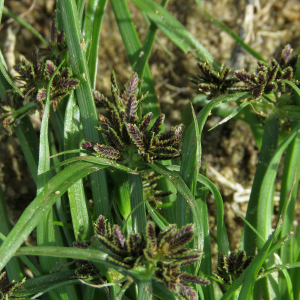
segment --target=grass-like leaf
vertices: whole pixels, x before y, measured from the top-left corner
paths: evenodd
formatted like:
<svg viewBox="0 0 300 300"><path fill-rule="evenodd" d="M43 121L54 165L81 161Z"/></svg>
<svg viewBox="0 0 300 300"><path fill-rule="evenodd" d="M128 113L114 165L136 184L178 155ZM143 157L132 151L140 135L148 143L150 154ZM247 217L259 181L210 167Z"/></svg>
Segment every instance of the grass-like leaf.
<svg viewBox="0 0 300 300"><path fill-rule="evenodd" d="M103 168L103 166L81 161L73 164L73 165L66 168L50 180L44 188L25 210L19 220L3 243L0 248L0 268L1 270L25 240L30 233L49 210L55 201L75 182L91 173Z"/></svg>
<svg viewBox="0 0 300 300"><path fill-rule="evenodd" d="M98 60L98 55L100 36L100 32L105 10L108 0L102 1L97 0L93 0L88 2L84 22L84 35L85 43L90 43L87 47L87 55L88 63L89 75L91 82L91 86L95 89L96 81L97 70Z"/></svg>
<svg viewBox="0 0 300 300"><path fill-rule="evenodd" d="M69 200L72 219L72 224L75 236L75 240L78 241L87 240L91 238L93 234L93 228L86 201L82 179L78 181L68 189L68 194ZM69 98L69 100L66 109L64 128L64 140L65 150L74 149L78 148L80 144L80 112L78 107L75 101L73 92ZM64 159L70 158L75 155L70 154L66 154Z"/></svg>
<svg viewBox="0 0 300 300"><path fill-rule="evenodd" d="M216 19L206 11L203 11L205 17L211 22L215 25L219 27L221 30L226 32L241 46L249 53L258 60L263 61L265 61L265 59L257 52L251 47L247 44L234 32L227 26L223 23ZM198 6L200 6L199 3Z"/></svg>
<svg viewBox="0 0 300 300"><path fill-rule="evenodd" d="M300 129L300 124L298 124L291 132L282 142L278 147L274 153L273 157L271 159L263 179L259 195L257 213L257 228L261 235L266 239L271 232L271 222L273 203L273 193L276 175L277 175L277 169L279 165L280 160L283 153L295 137ZM260 240L258 240L257 247L262 247Z"/></svg>
<svg viewBox="0 0 300 300"><path fill-rule="evenodd" d="M9 17L14 19L15 20L21 25L27 29L40 40L43 44L48 45L48 43L38 31L23 19L9 10L8 8L4 6L3 9L3 14Z"/></svg>
<svg viewBox="0 0 300 300"><path fill-rule="evenodd" d="M188 30L163 7L154 1L150 0L138 1L140 0L131 0L135 5L139 7L142 11L146 13L150 20L154 22L159 29L178 47L185 53L186 53L192 50L199 59L208 61L215 66L216 68L218 64L216 63L211 55L205 48Z"/></svg>
<svg viewBox="0 0 300 300"><path fill-rule="evenodd" d="M39 155L39 160L37 174L38 172L37 181L37 196L44 187L50 180L50 159L49 161L50 154L48 136L48 125L50 110L50 90L54 77L58 72L63 63L62 61L60 65L55 71L54 68L51 74L50 80L47 86L46 95L46 101L41 126L40 136ZM55 245L55 237L53 219L52 210L46 212L42 219L37 226L37 244L41 246L51 246ZM53 269L53 266L57 266L58 262L57 259L46 258L42 258L40 261L42 271L46 273Z"/></svg>
<svg viewBox="0 0 300 300"><path fill-rule="evenodd" d="M9 279L11 283L13 280L18 281L22 280L24 277L24 270L22 265L19 259L15 258L12 258L6 266L6 271ZM2 189L0 186L0 215L1 233L7 236L12 228L12 226L8 216L8 212L6 206L5 200ZM0 241L0 246L2 243L2 241Z"/></svg>
<svg viewBox="0 0 300 300"><path fill-rule="evenodd" d="M66 35L68 48L70 56L70 62L74 76L80 80L80 84L75 93L78 103L80 109L83 126L84 135L86 140L96 142L100 142L98 132L95 128L97 125L97 115L94 103L91 84L89 78L89 74L84 49L81 49L82 37L79 25L77 8L75 0L63 0L57 2L57 14L60 16L57 18L62 20ZM95 208L95 213L99 215L104 212L110 216L110 209L106 178L104 171L102 170L90 176L91 178L92 190ZM99 183L101 183L101 189L97 188Z"/></svg>
<svg viewBox="0 0 300 300"><path fill-rule="evenodd" d="M178 192L182 194L188 203L191 209L194 219L195 224L195 228L196 248L198 249L202 249L202 246L201 241L203 240L202 233L203 232L200 232L199 228L201 228L201 223L198 212L197 211L194 197L190 191L181 177L175 173L169 170L164 166L161 165L157 163L152 163L154 164L149 164L149 165L153 170L162 175L166 177L176 188Z"/></svg>

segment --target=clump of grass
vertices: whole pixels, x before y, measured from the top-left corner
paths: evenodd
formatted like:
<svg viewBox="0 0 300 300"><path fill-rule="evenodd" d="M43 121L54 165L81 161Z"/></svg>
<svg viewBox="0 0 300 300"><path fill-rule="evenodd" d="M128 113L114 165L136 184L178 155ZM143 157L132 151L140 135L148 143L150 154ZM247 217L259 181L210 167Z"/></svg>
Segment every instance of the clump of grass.
<svg viewBox="0 0 300 300"><path fill-rule="evenodd" d="M273 60L268 64L260 60L254 72L232 71L227 66L219 66L205 48L164 8L167 1L162 1L161 5L151 0L132 0L151 21L145 44L141 45L137 35L125 0L112 0L112 7L134 72L122 89L118 88L114 71L111 80L111 100L93 89L101 24L107 1L89 1L85 8L85 1L57 0L56 21L60 32L52 25L51 40L43 49L33 48L33 62L22 61L14 67L20 75L17 79L24 83L17 89L0 59L0 90L1 100L0 121L5 132L9 134L15 129L37 186L37 195L12 230L8 219L3 195L0 190L0 212L1 226L0 269L6 267L11 283L0 289L0 299L46 295L51 299L125 299L136 300L157 298L162 299L216 299L222 293L222 299L230 299L235 295L243 299L254 299L261 290L265 299L271 299L270 286L278 299L298 299L300 293L299 282L299 233L289 239L293 224L300 166L299 151L300 111L299 107L300 85L297 70L298 55L293 55L290 45L283 48L280 61ZM206 177L199 173L201 161L201 136L205 122L214 107L228 102L236 102L223 122L242 113L263 130L253 132L257 141L261 141L259 161L249 200L240 251L237 256L230 250L223 218L223 201L218 189ZM209 101L197 116L192 108L193 119L182 139L183 123L166 130L154 93L155 89L147 63L158 27L183 51L193 50L200 60L199 66L202 73L192 80ZM217 240L219 255L217 272L212 272L210 237L206 199L207 189L213 193L217 204ZM280 210L275 231L272 231L273 195L278 166L285 149L284 173L281 184ZM42 118L40 141L36 141L27 113L37 108ZM36 226L38 246L22 247L22 243ZM24 269L18 258L12 256L20 256L36 277L23 282ZM0 11L8 13L39 36L28 24L12 14L0 2ZM95 103L108 109L109 115L100 114L97 120ZM241 43L244 48L256 57L261 58L250 46ZM39 263L29 261L24 255L40 256ZM147 80L149 94L141 93ZM223 23L211 21L230 32ZM50 167L49 155L54 160L54 168ZM221 290L210 281L222 283ZM279 272L278 280L272 277L273 272ZM182 153L177 147L181 141L183 146ZM1 273L0 281L4 280L5 273ZM76 264L68 262L66 258L71 258Z"/></svg>

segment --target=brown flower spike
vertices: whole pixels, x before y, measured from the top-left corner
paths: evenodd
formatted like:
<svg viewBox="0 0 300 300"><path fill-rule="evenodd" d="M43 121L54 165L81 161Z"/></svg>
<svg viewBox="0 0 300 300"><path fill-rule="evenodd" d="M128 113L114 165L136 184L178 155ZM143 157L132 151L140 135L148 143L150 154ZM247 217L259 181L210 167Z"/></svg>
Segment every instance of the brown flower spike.
<svg viewBox="0 0 300 300"><path fill-rule="evenodd" d="M84 142L82 145L83 148L94 151L96 156L118 160L122 160L124 164L134 167L139 160L143 160L150 164L156 160L166 160L179 157L180 153L174 146L179 143L183 129L183 125L175 126L165 132L160 133L165 116L163 115L157 118L152 126L150 126L152 115L151 111L140 120L138 116L138 108L142 100L146 97L147 93L143 94L137 98L139 80L136 73L133 73L131 77L124 86L122 92L118 88L114 72L112 72L111 87L113 99L110 101L103 95L97 91L94 91L94 96L96 101L110 111L111 118L109 119L100 114L99 119L100 127L98 128L104 135L109 145L105 145L91 142Z"/></svg>
<svg viewBox="0 0 300 300"><path fill-rule="evenodd" d="M166 285L166 287L177 295L181 299L197 299L197 291L189 284L198 284L205 285L209 283L205 278L192 275L181 271L180 267L192 264L200 259L201 252L187 247L188 243L194 238L194 231L193 224L189 224L178 230L176 225L171 225L157 235L155 232L155 225L152 221L147 223L146 234L129 233L127 239L116 224L112 227L101 215L97 221L95 226L96 234L96 238L109 250L111 254L107 259L123 268L146 272L152 277Z"/></svg>
<svg viewBox="0 0 300 300"><path fill-rule="evenodd" d="M51 33L51 41L48 45L48 49L40 49L34 45L33 50L33 63L29 62L24 59L18 64L14 65L14 70L20 74L15 79L21 83L20 89L25 97L31 101L24 105L24 99L14 90L9 90L6 94L6 99L0 99L0 124L6 134L11 134L13 126L23 117L31 111L37 108L42 115L46 98L46 89L51 77L61 62L61 57L67 49L66 39L64 33L58 31L53 21ZM71 76L70 69L62 67L56 74L53 79L50 89L50 99L54 112L59 101L71 93L79 85L80 81Z"/></svg>
<svg viewBox="0 0 300 300"><path fill-rule="evenodd" d="M224 284L228 284L231 285L246 269L250 264L254 258L253 256L247 258L246 255L245 251L241 251L237 256L234 252L231 252L228 256L224 255L221 253L218 264L217 272L213 272L215 277ZM264 268L261 268L258 274L258 278L262 273Z"/></svg>
<svg viewBox="0 0 300 300"><path fill-rule="evenodd" d="M277 97L286 92L294 92L291 88L285 84L282 80L289 80L299 87L300 84L294 77L296 69L298 55L292 55L293 50L289 44L282 51L280 59L278 63L274 58L269 65L259 60L256 69L251 74L243 70L234 72L234 76L228 77L230 71L229 67L220 66L219 71L215 71L211 65L207 62L199 63L199 67L201 72L196 79L190 79L193 83L197 84L200 92L210 96L211 97L216 96L218 93L223 94L236 91L248 91L252 93L254 99L258 99L265 94L277 93Z"/></svg>

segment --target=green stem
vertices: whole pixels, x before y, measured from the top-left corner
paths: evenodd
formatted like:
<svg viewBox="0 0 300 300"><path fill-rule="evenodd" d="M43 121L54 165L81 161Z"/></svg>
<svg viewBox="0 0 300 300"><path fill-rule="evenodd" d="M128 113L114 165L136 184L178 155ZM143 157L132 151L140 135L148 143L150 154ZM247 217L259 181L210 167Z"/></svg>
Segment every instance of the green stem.
<svg viewBox="0 0 300 300"><path fill-rule="evenodd" d="M32 176L36 184L37 176L38 159L39 147L39 143L37 135L28 116L23 117L21 121L15 128L15 132L19 141L24 154Z"/></svg>
<svg viewBox="0 0 300 300"><path fill-rule="evenodd" d="M41 125L40 140L39 149L38 174L37 179L37 195L39 195L50 180L50 159L49 161L50 154L48 134L48 130L50 110L50 88L54 77L57 73L62 65L63 61L52 75L47 86L46 93L46 101L42 120ZM44 215L41 221L37 225L37 244L41 246L55 246L55 234L53 220L53 214L52 209L46 210ZM58 267L59 263L57 259L46 257L40 259L42 272L48 273L54 268Z"/></svg>
<svg viewBox="0 0 300 300"><path fill-rule="evenodd" d="M289 232L293 230L294 226L293 224L295 212L295 205L297 197L298 185L299 181L300 165L300 160L299 156L300 150L300 134L299 132L293 141L289 146L287 150L285 159L281 186L280 197L279 214L281 213L284 200L288 197L288 195L293 187L292 197L288 205L286 216L285 216L280 237L282 238L289 234ZM283 264L294 262L296 259L293 254L293 239L289 239L286 243L284 243L280 249L280 255L282 263ZM282 273L279 273L279 287L282 299L288 299L288 292L287 288L286 281ZM291 276L293 283L292 287L296 287L298 285L295 280L298 277ZM292 129L300 123L295 121L292 125ZM295 270L291 270L290 273L296 275ZM295 177L296 177L295 186L293 186Z"/></svg>
<svg viewBox="0 0 300 300"><path fill-rule="evenodd" d="M141 233L146 231L146 217L145 204L140 202L143 202L144 198L143 188L142 183L141 175L128 174L129 178L130 197L131 207L132 211L135 207L137 207L132 214L132 221L133 231L137 233Z"/></svg>
<svg viewBox="0 0 300 300"><path fill-rule="evenodd" d="M85 140L95 142L100 142L99 132L94 128L98 126L97 114L93 98L92 89L89 78L89 74L84 49L81 49L82 35L80 31L79 25L77 8L75 0L60 0L57 4L57 8L61 17L66 34L68 47L70 55L70 62L74 76L80 80L80 84L75 92L80 110ZM101 214L110 220L111 213L105 171L101 170L91 175L91 181L95 212L96 217Z"/></svg>
<svg viewBox="0 0 300 300"><path fill-rule="evenodd" d="M8 235L12 228L12 226L8 216L8 212L6 206L5 200L2 189L0 184L0 232L6 236ZM24 277L24 270L19 258L12 258L7 264L5 267L6 269L9 281L12 282L13 280L18 281L22 280ZM1 246L2 242L0 239L0 244Z"/></svg>
<svg viewBox="0 0 300 300"><path fill-rule="evenodd" d="M135 72L137 72L139 78L143 78L143 74L149 58L151 53L156 35L157 30L158 28L155 23L151 22L150 26L147 33L145 40L140 53L143 55L140 55L135 66ZM161 6L164 7L167 5L168 0L162 0L161 2Z"/></svg>
<svg viewBox="0 0 300 300"><path fill-rule="evenodd" d="M98 61L98 55L100 36L100 32L102 24L104 13L108 0L90 0L88 3L85 20L84 27L85 40L88 42L87 38L91 39L91 45L90 50L87 54L88 60L89 73L92 87L95 88L96 82L97 71Z"/></svg>
<svg viewBox="0 0 300 300"><path fill-rule="evenodd" d="M197 207L200 212L201 216L202 216L201 221L202 228L199 230L202 230L204 238L204 246L203 251L205 254L202 259L201 262L201 270L204 274L211 275L212 275L212 257L211 246L209 230L208 214L206 200L206 193L202 192L201 199L198 200L200 201L196 201ZM215 299L214 294L213 286L211 283L210 285L203 287L202 288L205 298L203 299L208 299L213 300Z"/></svg>
<svg viewBox="0 0 300 300"><path fill-rule="evenodd" d="M2 14L2 13L4 5L4 0L0 0L0 22L1 24Z"/></svg>
<svg viewBox="0 0 300 300"><path fill-rule="evenodd" d="M16 120L19 117L21 117L32 109L36 109L37 107L36 103L35 103L32 101L18 109L13 112L13 116L14 116Z"/></svg>
<svg viewBox="0 0 300 300"><path fill-rule="evenodd" d="M72 224L76 241L89 240L93 235L93 227L87 204L87 203L84 191L83 180L81 179L72 185L68 190L69 201L71 214L72 218ZM79 108L75 101L73 93L69 96L69 100L66 109L64 128L64 151L68 150L77 149L80 147L80 113ZM65 154L65 160L76 156L76 154Z"/></svg>
<svg viewBox="0 0 300 300"><path fill-rule="evenodd" d="M278 143L279 131L279 119L275 116L270 116L266 121L264 129L262 144L256 171L254 179L250 197L246 215L246 220L255 228L257 228L258 201L262 183L265 174ZM256 234L247 226L245 226L243 240L243 247L246 252L248 256L251 255L255 255L256 239Z"/></svg>
<svg viewBox="0 0 300 300"><path fill-rule="evenodd" d="M130 197L129 182L128 173L123 172L118 170L114 170L114 171L109 173L113 182L114 189L113 192L113 199L115 200L119 210L124 220L127 220L128 216L131 214L132 208L131 210ZM131 215L126 223L126 228L128 233L132 232L132 220Z"/></svg>
<svg viewBox="0 0 300 300"><path fill-rule="evenodd" d="M138 284L138 300L147 300L152 298L152 279L148 279L150 280L140 280Z"/></svg>
<svg viewBox="0 0 300 300"><path fill-rule="evenodd" d="M144 42L140 53L143 54L139 56L139 57L135 66L135 72L137 72L139 78L144 78L144 71L148 66L148 60L150 56L152 50L158 27L155 23L151 22ZM169 197L164 197L163 202L165 203L176 202L176 190L170 182L166 178L162 178L158 184L159 188L163 191L171 191L172 193ZM163 214L170 223L176 223L176 205L174 205L169 208L163 210ZM166 7L168 0L162 0L160 5L163 7ZM163 164L165 165L169 165L172 163L169 161L164 161ZM144 80L142 83L142 92L145 92L146 90L145 86L143 86ZM147 73L145 77L148 81L149 74ZM145 107L143 105L143 113L146 113Z"/></svg>

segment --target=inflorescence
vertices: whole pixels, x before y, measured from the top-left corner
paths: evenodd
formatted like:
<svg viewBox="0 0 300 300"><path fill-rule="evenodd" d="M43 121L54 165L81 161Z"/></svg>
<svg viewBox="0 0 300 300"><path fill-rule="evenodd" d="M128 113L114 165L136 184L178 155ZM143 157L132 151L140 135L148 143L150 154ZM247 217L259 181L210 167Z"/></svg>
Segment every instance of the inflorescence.
<svg viewBox="0 0 300 300"><path fill-rule="evenodd" d="M16 90L10 90L6 95L6 101L0 98L0 119L1 125L7 134L11 134L15 121L20 119L33 109L37 108L42 115L46 98L46 89L51 77L61 62L62 55L66 52L67 46L64 32L59 32L56 27L55 22L53 22L51 30L51 41L46 49L40 49L35 46L33 48L33 62L28 62L23 58L21 62L13 67L20 74L16 78L22 85L20 89L26 99L30 101L24 106L24 99ZM72 92L80 83L77 79L72 77L71 73L69 68L62 67L56 74L53 79L50 89L50 99L54 112L59 101Z"/></svg>
<svg viewBox="0 0 300 300"><path fill-rule="evenodd" d="M257 66L253 73L249 73L244 70L240 71L235 71L233 75L230 75L231 69L222 65L218 71L215 71L213 67L207 62L199 63L199 67L202 72L194 79L190 79L193 83L197 84L200 92L206 94L211 98L219 94L222 94L239 91L247 91L251 92L255 100L266 94L276 93L278 97L283 93L289 92L293 91L291 87L286 85L283 80L292 81L296 86L300 87L300 82L294 78L294 76L296 69L298 55L292 55L293 50L289 44L282 50L281 57L278 63L274 58L269 65L261 61L258 61Z"/></svg>
<svg viewBox="0 0 300 300"><path fill-rule="evenodd" d="M113 98L110 102L104 95L97 91L94 91L94 97L97 102L105 107L110 112L111 118L109 119L100 113L99 118L100 127L99 131L103 133L107 141L108 145L91 142L84 142L82 145L83 148L94 152L96 156L122 161L130 166L135 166L138 160L142 160L148 163L151 163L156 160L166 160L179 157L180 153L174 146L178 144L183 130L183 125L175 126L164 132L160 133L165 117L163 114L157 118L151 127L150 124L152 117L152 113L150 112L140 119L138 115L138 109L142 100L146 97L147 93L143 94L137 98L139 80L135 72L124 86L122 91L118 89L114 72L112 72L111 89Z"/></svg>
<svg viewBox="0 0 300 300"><path fill-rule="evenodd" d="M197 299L197 292L188 284L193 283L205 285L209 283L206 279L189 274L180 271L180 267L192 264L200 259L201 252L194 249L187 248L188 243L194 238L193 224L189 224L178 230L176 225L171 225L161 232L156 236L154 222L147 222L146 234L131 233L125 238L118 226L114 224L113 228L101 215L96 222L96 237L113 255L107 258L112 262L126 269L136 269L139 267L144 267L152 272L155 278L163 283L172 291L180 295L182 299Z"/></svg>
<svg viewBox="0 0 300 300"><path fill-rule="evenodd" d="M215 277L221 282L224 284L228 284L230 285L243 273L253 260L255 258L252 256L247 258L246 255L245 251L241 251L237 256L234 252L232 252L227 256L222 254L220 255L218 265L217 272L213 272ZM262 273L264 268L261 268L258 274L258 278Z"/></svg>
<svg viewBox="0 0 300 300"><path fill-rule="evenodd" d="M155 224L152 222L147 222L146 234L130 233L125 237L118 225L112 225L100 215L95 225L96 239L108 250L110 254L106 259L110 262L125 269L132 270L146 274L166 285L169 290L175 292L180 299L197 299L197 291L189 284L198 284L205 285L210 284L208 280L202 277L192 275L185 272L181 271L181 267L192 264L200 259L201 252L195 249L190 249L187 245L191 242L194 237L194 233L193 224L189 224L178 230L176 225L171 225L157 235L155 232ZM92 274L94 274L94 268L87 270L88 262L84 262L77 273L78 276ZM88 244L83 245L76 243L75 247L81 247L86 248Z"/></svg>

